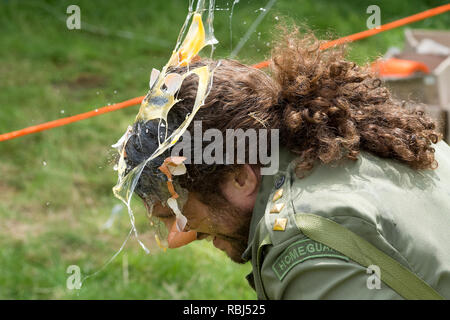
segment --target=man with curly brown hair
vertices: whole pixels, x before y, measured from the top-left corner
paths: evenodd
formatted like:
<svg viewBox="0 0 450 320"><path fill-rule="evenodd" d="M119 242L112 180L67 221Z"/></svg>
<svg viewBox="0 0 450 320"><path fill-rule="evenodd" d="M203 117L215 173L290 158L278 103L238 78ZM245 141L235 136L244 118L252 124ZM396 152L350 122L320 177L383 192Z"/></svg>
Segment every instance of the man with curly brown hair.
<svg viewBox="0 0 450 320"><path fill-rule="evenodd" d="M183 230L175 228L177 213L174 208L152 201L152 215L163 221L169 230L168 247L175 248L212 235L216 247L224 251L234 261L240 263L251 261L254 270L247 278L260 299L428 299L450 298L450 149L435 129L435 123L421 112L407 109L391 97L389 92L369 69L345 60L343 50L336 48L320 51L320 42L312 35L301 36L295 31L286 35L274 49L271 60L271 76L261 71L232 60L201 60L189 65L190 69L208 65L214 72L213 82L204 104L195 115L195 121L201 121L201 133L213 129L224 134L230 129L279 131L279 151L270 146L272 155L279 156L278 171L272 175L261 175L264 164L259 157L257 163L250 163L253 148L247 147L244 163L186 163L186 174L177 178L162 169L170 157L168 151L159 157L159 170L145 166L134 189L147 205L155 189L153 176L160 174L172 188L172 179L188 192L182 211L187 220ZM148 158L158 146L159 127L152 121L136 121L130 132L124 154L128 172ZM177 95L177 101L168 115L168 132L173 131L192 111L199 82L198 77L192 75L185 78ZM193 137L196 122L192 122L187 130ZM186 67L176 67L170 72L182 74ZM202 152L198 147L192 146L193 153Z"/></svg>

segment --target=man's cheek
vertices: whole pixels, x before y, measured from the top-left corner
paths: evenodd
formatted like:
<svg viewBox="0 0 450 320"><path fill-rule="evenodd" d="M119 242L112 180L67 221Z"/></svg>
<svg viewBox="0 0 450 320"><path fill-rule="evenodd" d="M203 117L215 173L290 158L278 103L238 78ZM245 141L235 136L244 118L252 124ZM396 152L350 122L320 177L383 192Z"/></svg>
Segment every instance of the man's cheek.
<svg viewBox="0 0 450 320"><path fill-rule="evenodd" d="M206 233L210 234L214 234L217 226L216 225L212 219L206 215L202 215L198 214L194 215L189 214L185 214L186 217L188 222L187 225L189 229L190 230L194 230L198 232Z"/></svg>

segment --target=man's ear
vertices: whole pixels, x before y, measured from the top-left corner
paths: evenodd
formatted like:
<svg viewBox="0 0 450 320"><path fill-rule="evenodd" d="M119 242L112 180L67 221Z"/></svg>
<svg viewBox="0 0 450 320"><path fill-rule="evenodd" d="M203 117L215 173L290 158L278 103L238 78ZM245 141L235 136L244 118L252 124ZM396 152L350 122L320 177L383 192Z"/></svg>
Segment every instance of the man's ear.
<svg viewBox="0 0 450 320"><path fill-rule="evenodd" d="M227 176L221 187L222 192L225 198L233 205L245 210L252 210L254 206L259 188L261 177L259 168L248 164L244 164Z"/></svg>
<svg viewBox="0 0 450 320"><path fill-rule="evenodd" d="M247 195L253 194L257 190L259 179L259 177L255 171L254 168L247 164L243 164L238 171L234 172L233 182L238 192L241 192Z"/></svg>

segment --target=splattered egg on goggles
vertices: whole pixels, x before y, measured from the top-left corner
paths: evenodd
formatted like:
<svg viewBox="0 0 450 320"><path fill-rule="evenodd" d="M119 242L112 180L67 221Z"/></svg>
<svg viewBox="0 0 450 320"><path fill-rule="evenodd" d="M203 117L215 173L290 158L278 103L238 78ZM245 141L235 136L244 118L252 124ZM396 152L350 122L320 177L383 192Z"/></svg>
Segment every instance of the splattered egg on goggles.
<svg viewBox="0 0 450 320"><path fill-rule="evenodd" d="M190 124L198 110L203 106L212 83L213 72L208 65L190 69L189 64L205 46L211 45L212 49L217 42L214 36L212 24L214 9L214 1L210 1L208 10L205 10L204 0L198 0L196 11L192 11L193 1L189 2L189 12L181 31L175 48L168 62L161 71L153 69L150 76L149 91L143 100L133 126L129 126L126 132L113 147L117 149L120 157L115 169L118 173L118 182L113 189L114 195L125 203L128 209L133 232L141 246L148 253L150 252L138 238L133 212L130 204L134 190L144 201L151 214L152 206L158 202L170 208L175 216L175 221L178 231L183 231L187 222L186 218L182 213L182 209L187 199L187 190L183 189L176 180L176 176L186 175L185 158L176 156L172 157L169 151L178 141ZM191 75L198 77L198 87L192 110L181 123L170 123L169 111L179 101L176 96L184 80ZM151 130L153 135L153 145L146 150L151 154L134 167L129 165L127 161L127 144L133 135L138 135L138 130ZM183 74L169 72L170 68L186 67ZM203 12L208 12L207 19L208 24L206 31L202 19ZM155 234L156 243L161 246L160 238ZM186 26L191 21L189 29L185 35ZM147 174L142 175L145 169Z"/></svg>

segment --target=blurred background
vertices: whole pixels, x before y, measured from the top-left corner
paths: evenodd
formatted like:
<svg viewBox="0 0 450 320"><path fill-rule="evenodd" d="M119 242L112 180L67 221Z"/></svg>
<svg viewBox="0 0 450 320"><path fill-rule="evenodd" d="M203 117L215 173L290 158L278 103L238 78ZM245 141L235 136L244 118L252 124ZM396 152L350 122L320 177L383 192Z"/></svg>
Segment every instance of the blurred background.
<svg viewBox="0 0 450 320"><path fill-rule="evenodd" d="M251 270L250 264L236 265L207 241L197 241L183 248L147 255L132 237L119 255L103 269L104 264L119 250L130 229L129 213L111 193L118 177L113 169L114 152L111 147L134 120L139 107L135 106L58 128L0 143L0 299L255 299L256 295L244 279ZM146 94L151 68L159 69L167 62L187 13L188 1L176 0L99 0L71 1L0 0L0 134L59 118L73 115ZM446 1L420 0L398 1L369 1L275 0L270 10L263 11L269 1L256 0L224 1L217 0L214 25L216 37L219 41L214 58L229 57L234 50L237 59L249 64L260 62L269 57L274 28L277 23L285 19L310 27L319 38L339 37L366 30L367 7L374 4L381 8L381 24L390 22L446 3ZM393 47L405 50L405 26L356 42L349 46L349 58L359 64L370 63ZM407 26L415 29L448 30L450 23L449 12ZM84 281L80 289L69 290L66 285L69 265L78 265L83 276L97 273ZM81 30L67 30L67 6L77 4L81 10ZM145 230L148 223L143 211L135 212L143 239L154 236ZM244 44L242 39L255 21L264 12L264 18Z"/></svg>

